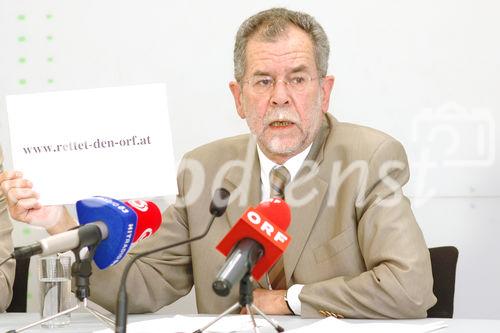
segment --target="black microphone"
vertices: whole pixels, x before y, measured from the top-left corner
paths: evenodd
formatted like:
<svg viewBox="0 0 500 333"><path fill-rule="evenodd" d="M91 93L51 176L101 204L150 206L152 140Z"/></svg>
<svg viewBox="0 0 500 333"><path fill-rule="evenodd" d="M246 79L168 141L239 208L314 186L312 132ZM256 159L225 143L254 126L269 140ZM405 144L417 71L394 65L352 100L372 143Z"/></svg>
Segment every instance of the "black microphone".
<svg viewBox="0 0 500 333"><path fill-rule="evenodd" d="M45 238L32 244L16 248L11 254L11 258L16 259L24 259L36 255L46 256L59 252L63 252L81 247L95 245L108 237L108 229L105 223L101 222L95 222L90 224L80 226L56 235L53 235Z"/></svg>
<svg viewBox="0 0 500 333"><path fill-rule="evenodd" d="M251 271L257 262L264 254L264 249L262 245L253 239L249 238L244 238L238 242L231 252L224 264L217 275L216 280L213 282L212 287L215 293L220 296L225 296L229 295L232 286L240 281L244 276L246 274Z"/></svg>
<svg viewBox="0 0 500 333"><path fill-rule="evenodd" d="M134 262L142 257L149 255L153 253L165 250L192 242L201 239L207 235L215 219L216 218L222 216L226 210L228 204L230 192L223 188L219 188L215 192L209 207L209 211L212 216L205 231L198 236L172 244L168 245L135 255L128 261L121 278L120 286L117 299L116 314L116 320L115 333L122 333L126 331L128 308L128 301L126 287L126 280L129 272Z"/></svg>

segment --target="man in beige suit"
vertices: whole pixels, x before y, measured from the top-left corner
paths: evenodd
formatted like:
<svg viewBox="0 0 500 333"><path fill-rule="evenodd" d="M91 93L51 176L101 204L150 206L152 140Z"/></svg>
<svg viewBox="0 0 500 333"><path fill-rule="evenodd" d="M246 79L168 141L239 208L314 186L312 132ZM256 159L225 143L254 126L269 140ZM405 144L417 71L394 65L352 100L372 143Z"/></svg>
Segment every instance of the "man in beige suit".
<svg viewBox="0 0 500 333"><path fill-rule="evenodd" d="M6 201L1 191L0 192L0 262L7 258L13 250L12 240L11 236L12 230L12 225L8 214ZM12 289L15 272L15 261L11 260L0 266L0 312L3 312L9 306L12 296ZM3 157L2 150L0 147L0 174L3 170Z"/></svg>
<svg viewBox="0 0 500 333"><path fill-rule="evenodd" d="M389 136L373 129L339 122L327 113L334 77L327 75L329 49L328 40L321 26L309 15L284 9L272 9L254 15L242 24L236 37L234 56L236 81L229 83L239 116L246 120L252 134L220 140L195 149L184 156L178 175L178 195L175 203L165 211L160 231L133 249L134 254L195 236L204 231L209 219L208 209L213 190L222 185L232 193L226 213L217 219L207 237L194 243L145 257L134 264L128 279L131 312L155 311L188 293L194 283L199 313L219 313L237 301L237 288L227 297L217 297L210 287L225 259L214 248L249 205L255 205L272 195L275 184L269 184L276 166L285 166L288 174L284 195L291 208L292 219L288 232L293 239L283 258L285 280L282 288L268 290L274 283L265 278L255 282L254 303L268 314L299 314L305 317L330 316L357 318L422 318L436 300L432 292L432 278L429 253L408 201L401 189L409 177L406 155L401 144ZM47 215L55 216L58 223L50 225L49 232L57 233L75 225L61 207L40 207L36 194L25 180L6 172L0 176L1 188L9 196L11 214L29 223L41 223ZM95 268L92 278L92 299L110 310L114 309L119 281L126 260L102 272Z"/></svg>

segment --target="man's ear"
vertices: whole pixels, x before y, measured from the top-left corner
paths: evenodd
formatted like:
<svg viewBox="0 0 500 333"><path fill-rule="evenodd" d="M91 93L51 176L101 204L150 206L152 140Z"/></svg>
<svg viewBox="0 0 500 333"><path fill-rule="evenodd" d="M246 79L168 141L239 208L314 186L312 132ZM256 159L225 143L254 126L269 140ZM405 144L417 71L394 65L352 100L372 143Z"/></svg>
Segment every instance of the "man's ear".
<svg viewBox="0 0 500 333"><path fill-rule="evenodd" d="M329 107L329 103L335 79L336 78L332 75L328 75L330 76L325 76L322 80L321 88L323 93L321 105L321 109L323 113L327 112Z"/></svg>
<svg viewBox="0 0 500 333"><path fill-rule="evenodd" d="M237 112L241 119L245 119L245 116L242 105L242 94L241 87L239 83L235 81L232 81L228 84L234 99Z"/></svg>

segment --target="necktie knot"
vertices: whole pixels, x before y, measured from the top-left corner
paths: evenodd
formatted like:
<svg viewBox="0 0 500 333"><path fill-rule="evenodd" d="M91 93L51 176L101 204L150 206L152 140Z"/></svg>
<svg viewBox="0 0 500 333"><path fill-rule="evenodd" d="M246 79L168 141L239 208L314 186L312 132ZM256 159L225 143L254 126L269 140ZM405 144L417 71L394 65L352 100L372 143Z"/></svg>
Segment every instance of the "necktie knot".
<svg viewBox="0 0 500 333"><path fill-rule="evenodd" d="M285 186L290 182L291 177L289 172L285 166L279 165L281 166L276 166L271 169L269 178L270 180L270 198L277 198L284 199L285 190Z"/></svg>

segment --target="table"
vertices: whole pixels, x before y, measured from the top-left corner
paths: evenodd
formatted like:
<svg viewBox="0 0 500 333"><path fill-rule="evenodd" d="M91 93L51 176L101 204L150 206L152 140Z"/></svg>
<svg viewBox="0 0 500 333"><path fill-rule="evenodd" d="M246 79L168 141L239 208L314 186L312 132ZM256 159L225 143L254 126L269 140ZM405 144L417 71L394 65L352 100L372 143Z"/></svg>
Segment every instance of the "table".
<svg viewBox="0 0 500 333"><path fill-rule="evenodd" d="M500 320L470 319L434 319L406 320L396 320L393 322L404 323L426 323L432 321L443 320L448 324L448 328L439 332L452 333L468 333L472 332L489 333L496 333L500 332ZM91 315L87 313L73 313L71 319L71 324L63 328L53 329L45 329L40 327L36 327L26 331L32 333L36 332L43 333L53 332L60 333L79 332L83 333L98 330L105 328L102 324ZM2 313L0 316L0 333L29 324L39 319L38 313ZM277 320L287 329L297 328L313 323L319 319L304 319L294 316L270 316ZM142 315L129 315L129 323L145 320L159 319L172 316L154 314L146 314ZM356 320L350 319L346 321L353 323L372 322L380 322L380 320ZM275 332L271 329L262 329L261 333L270 332Z"/></svg>

